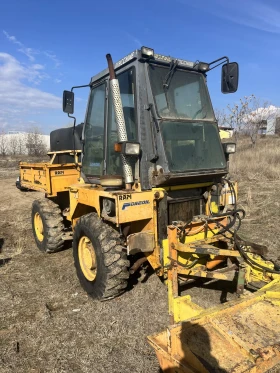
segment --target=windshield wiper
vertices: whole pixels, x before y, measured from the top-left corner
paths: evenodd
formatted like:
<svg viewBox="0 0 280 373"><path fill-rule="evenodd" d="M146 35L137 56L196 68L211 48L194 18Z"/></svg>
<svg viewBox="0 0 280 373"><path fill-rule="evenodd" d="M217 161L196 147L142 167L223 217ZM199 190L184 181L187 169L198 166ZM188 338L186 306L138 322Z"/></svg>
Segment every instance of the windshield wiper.
<svg viewBox="0 0 280 373"><path fill-rule="evenodd" d="M168 89L170 83L175 71L178 64L178 60L171 60L169 70L164 80L163 84L163 88Z"/></svg>
<svg viewBox="0 0 280 373"><path fill-rule="evenodd" d="M206 104L205 104L198 110L197 111L193 116L192 119L196 119L197 115L201 113L205 108ZM199 118L201 119L204 119L207 115L207 114L206 112L203 118Z"/></svg>

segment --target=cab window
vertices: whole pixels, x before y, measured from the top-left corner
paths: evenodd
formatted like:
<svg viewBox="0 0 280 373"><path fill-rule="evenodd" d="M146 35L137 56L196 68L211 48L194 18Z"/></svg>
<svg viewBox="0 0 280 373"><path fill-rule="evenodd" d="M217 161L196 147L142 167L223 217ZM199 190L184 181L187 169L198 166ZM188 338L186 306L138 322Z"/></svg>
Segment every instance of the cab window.
<svg viewBox="0 0 280 373"><path fill-rule="evenodd" d="M90 176L100 176L103 174L104 164L104 138L105 116L105 89L106 91L105 83L104 83L94 88L93 88L91 92L87 117L85 125L84 136L85 144L84 149L84 153L82 162L83 170L84 174Z"/></svg>

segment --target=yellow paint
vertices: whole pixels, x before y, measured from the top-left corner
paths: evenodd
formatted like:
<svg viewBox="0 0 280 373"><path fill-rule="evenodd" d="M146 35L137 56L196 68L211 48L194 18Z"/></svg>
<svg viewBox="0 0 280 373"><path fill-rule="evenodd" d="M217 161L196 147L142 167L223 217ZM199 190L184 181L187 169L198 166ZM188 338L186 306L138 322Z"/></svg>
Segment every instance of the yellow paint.
<svg viewBox="0 0 280 373"><path fill-rule="evenodd" d="M41 216L37 211L36 214L34 216L34 225L35 231L37 238L40 242L42 242L44 238L44 231L43 222Z"/></svg>
<svg viewBox="0 0 280 373"><path fill-rule="evenodd" d="M213 182L207 182L207 183L189 184L184 185L168 186L164 186L163 188L167 191L183 190L187 189L191 189L205 187L214 185L213 184Z"/></svg>
<svg viewBox="0 0 280 373"><path fill-rule="evenodd" d="M160 247L158 244L157 215L157 204L156 200L153 200L153 219L150 220L150 225L152 229L154 236L155 247L153 252L145 254L149 262L153 269L157 270L157 274L161 277L164 273L160 260ZM157 199L163 198L164 196L164 190L159 189L155 190L159 193L159 197ZM152 192L155 192L154 188Z"/></svg>
<svg viewBox="0 0 280 373"><path fill-rule="evenodd" d="M116 200L116 209L117 219L119 223L125 223L130 222L147 219L152 219L154 216L154 191L144 191L140 193L136 192L132 193L127 192L122 194L127 195L127 199L120 199L120 194Z"/></svg>
<svg viewBox="0 0 280 373"><path fill-rule="evenodd" d="M169 258L168 260L169 252L169 243L168 239L164 239L163 241L162 239L163 252L163 256L164 266L167 266L170 262Z"/></svg>
<svg viewBox="0 0 280 373"><path fill-rule="evenodd" d="M219 132L220 138L223 139L227 139L232 137L232 132L234 131L230 130L232 131L222 130L220 128Z"/></svg>
<svg viewBox="0 0 280 373"><path fill-rule="evenodd" d="M232 356L236 356L233 362L238 361L238 369L243 372L264 372L278 364L280 357L280 352L275 343L277 336L274 331L278 329L276 320L279 312L280 282L273 280L266 288L258 291L248 297L240 298L224 304L205 310L197 310L197 315L191 313L191 310L183 315L179 307L175 312L175 317L177 324L171 325L162 332L148 337L149 342L155 350L161 367L163 371L167 370L171 372L190 373L200 372L207 373L214 370L218 365L226 371L232 371L232 367L228 365L228 351L232 351ZM202 348L208 355L209 347L211 349L207 366L193 352L192 343L193 339L187 336L195 336L196 331ZM256 356L252 344L254 340L253 336L258 334L263 324L268 333L263 335L263 339L266 353ZM241 329L232 330L227 322L233 319L237 319ZM250 328L242 328L242 324L246 324L246 318L255 326L254 331ZM258 310L266 309L268 306L270 313L264 321L266 315L262 312L258 313ZM215 347L219 349L215 344L220 341L225 350L221 349L215 353ZM205 335L205 338L199 338L199 336ZM178 302L174 298L174 303ZM188 297L185 302L188 303Z"/></svg>
<svg viewBox="0 0 280 373"><path fill-rule="evenodd" d="M35 190L41 191L46 193L48 197L57 196L57 193L67 191L67 188L72 184L79 182L80 174L80 166L73 163L62 164L38 163L30 164L32 163L26 163L20 162L20 173L21 183L23 187L29 188Z"/></svg>
<svg viewBox="0 0 280 373"><path fill-rule="evenodd" d="M211 211L213 214L217 214L219 211L219 209L217 203L215 201L211 201Z"/></svg>
<svg viewBox="0 0 280 373"><path fill-rule="evenodd" d="M94 281L96 277L97 273L97 263L95 251L92 244L90 240L87 236L83 236L80 240L78 246L78 253L79 263L84 276L85 276L88 281Z"/></svg>
<svg viewBox="0 0 280 373"><path fill-rule="evenodd" d="M191 297L190 295L187 295L178 297L172 299L173 304L172 308L173 308L174 321L175 323L184 321L186 319L186 315L190 318L198 316L204 309L197 305L191 301Z"/></svg>
<svg viewBox="0 0 280 373"><path fill-rule="evenodd" d="M186 264L191 260L192 260L196 258L200 258L200 259L197 264L193 267L194 269L202 264L203 264L207 263L203 256L190 253L182 252L178 251L178 259L181 263ZM185 239L185 244L186 244L205 239L205 234L204 230L200 232L190 236L186 236ZM170 261L167 257L169 256L169 242L167 238L162 241L163 251L164 266L168 265ZM207 238L213 237L214 233L218 233L219 229L220 228L214 228L212 233L209 229L207 232Z"/></svg>
<svg viewBox="0 0 280 373"><path fill-rule="evenodd" d="M252 259L252 263L251 265L250 265L246 263L245 274L245 279L247 283L248 283L256 281L263 281L268 283L272 281L273 280L279 279L280 281L280 274L270 273L264 270L256 265L253 264L253 262L255 262L263 267L273 270L274 266L272 262L266 261L260 256L255 254L249 253L246 254Z"/></svg>

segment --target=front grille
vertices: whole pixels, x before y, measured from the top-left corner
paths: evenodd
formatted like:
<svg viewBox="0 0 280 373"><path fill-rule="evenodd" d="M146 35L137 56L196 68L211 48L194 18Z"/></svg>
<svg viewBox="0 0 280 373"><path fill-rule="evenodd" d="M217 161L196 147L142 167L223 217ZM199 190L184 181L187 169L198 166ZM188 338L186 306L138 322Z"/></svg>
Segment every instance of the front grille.
<svg viewBox="0 0 280 373"><path fill-rule="evenodd" d="M197 199L185 200L176 200L168 201L168 223L171 224L173 220L174 221L182 221L186 222L194 217L192 216L199 215L204 212L204 201L200 198L195 198Z"/></svg>

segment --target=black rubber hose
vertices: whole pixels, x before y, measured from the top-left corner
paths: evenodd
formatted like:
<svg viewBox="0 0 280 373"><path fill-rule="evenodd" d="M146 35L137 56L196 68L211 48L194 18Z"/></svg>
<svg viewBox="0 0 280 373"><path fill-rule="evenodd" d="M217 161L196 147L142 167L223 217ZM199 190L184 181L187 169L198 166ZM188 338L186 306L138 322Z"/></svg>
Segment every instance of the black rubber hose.
<svg viewBox="0 0 280 373"><path fill-rule="evenodd" d="M235 190L232 183L229 179L225 178L222 179L225 180L228 184L234 196L234 210L238 209L237 208L237 198Z"/></svg>
<svg viewBox="0 0 280 373"><path fill-rule="evenodd" d="M243 220L246 215L246 213L244 209L234 209L236 210L229 211L225 213L216 214L212 214L214 218L215 217L222 217L229 216L229 215L233 216L238 213L242 213L241 221L242 220Z"/></svg>

